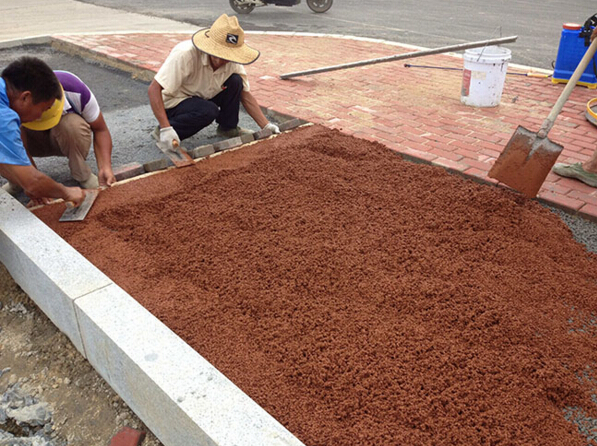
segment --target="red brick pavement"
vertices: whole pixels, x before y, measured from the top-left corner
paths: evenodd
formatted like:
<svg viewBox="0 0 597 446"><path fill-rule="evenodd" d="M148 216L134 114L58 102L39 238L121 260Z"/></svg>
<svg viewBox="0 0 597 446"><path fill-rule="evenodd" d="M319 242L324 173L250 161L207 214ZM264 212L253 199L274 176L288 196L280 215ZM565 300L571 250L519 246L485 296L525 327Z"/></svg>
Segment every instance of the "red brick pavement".
<svg viewBox="0 0 597 446"><path fill-rule="evenodd" d="M287 80L279 80L279 74L409 52L413 49L385 42L321 36L280 35L255 33L245 36L247 43L261 50L261 56L254 64L247 66L252 90L262 106L330 127L361 138L380 142L397 152L457 171L480 180L496 183L486 176L495 159L503 149L519 124L536 132L565 86L546 79L515 75L507 75L500 106L492 108L473 108L460 103L462 74L458 71L411 68L405 68L404 63L463 68L462 58L445 54L324 73ZM176 43L191 36L181 34L120 34L114 35L59 36L54 38L141 68L156 71ZM565 146L558 162L575 162L587 160L597 147L597 129L585 119L586 103L597 94L594 90L576 87L550 133L550 139ZM597 219L597 190L577 181L550 174L539 193L539 198L555 205L575 211L586 217ZM510 67L509 72L527 72ZM515 42L508 47L516 52Z"/></svg>

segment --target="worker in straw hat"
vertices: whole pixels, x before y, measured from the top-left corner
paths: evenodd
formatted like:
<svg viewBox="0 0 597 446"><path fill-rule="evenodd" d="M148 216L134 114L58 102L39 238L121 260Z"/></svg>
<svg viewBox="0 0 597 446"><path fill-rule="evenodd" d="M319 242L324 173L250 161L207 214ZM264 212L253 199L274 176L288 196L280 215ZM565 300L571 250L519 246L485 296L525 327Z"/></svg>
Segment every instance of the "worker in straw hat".
<svg viewBox="0 0 597 446"><path fill-rule="evenodd" d="M149 86L148 92L151 108L160 125L151 133L155 140L168 144L171 148L174 140L179 141L188 138L210 124L215 120L218 124L217 134L226 137L233 137L252 132L238 126L240 103L259 126L263 129L268 129L275 133L280 133L279 128L265 117L256 99L251 93L244 65L252 63L259 57L260 52L245 44L243 30L240 26L236 17L223 14L213 24L210 28L203 29L194 34L191 40L181 42L175 46Z"/></svg>
<svg viewBox="0 0 597 446"><path fill-rule="evenodd" d="M79 187L65 187L40 172L32 165L21 139L21 123L44 121L49 128L57 124L61 117L64 103L64 95L60 84L53 71L42 60L31 57L23 57L11 63L2 71L0 79L0 175L24 190L34 203L47 202L49 198L61 198L78 206L84 201L85 193Z"/></svg>

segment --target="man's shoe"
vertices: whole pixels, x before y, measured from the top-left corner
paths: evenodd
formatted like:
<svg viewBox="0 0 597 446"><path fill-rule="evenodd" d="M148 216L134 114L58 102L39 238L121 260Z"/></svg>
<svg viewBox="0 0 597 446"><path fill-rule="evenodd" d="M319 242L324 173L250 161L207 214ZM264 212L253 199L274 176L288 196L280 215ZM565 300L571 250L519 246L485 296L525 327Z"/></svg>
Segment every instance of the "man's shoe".
<svg viewBox="0 0 597 446"><path fill-rule="evenodd" d="M2 186L2 189L9 193L10 195L15 196L24 190L22 188L16 184L9 182L8 182Z"/></svg>
<svg viewBox="0 0 597 446"><path fill-rule="evenodd" d="M584 183L592 187L597 187L597 173L588 172L582 168L582 163L578 162L580 163L570 164L558 163L553 166L552 171L558 175L565 177L578 179Z"/></svg>
<svg viewBox="0 0 597 446"><path fill-rule="evenodd" d="M92 173L88 179L79 183L82 189L95 189L99 187L99 184L98 179L96 175Z"/></svg>
<svg viewBox="0 0 597 446"><path fill-rule="evenodd" d="M231 138L254 133L253 131L238 126L235 128L227 129L219 125L218 126L216 132L218 136L226 137L227 138Z"/></svg>
<svg viewBox="0 0 597 446"><path fill-rule="evenodd" d="M160 127L158 124L150 133L151 136L154 140L159 141L160 141Z"/></svg>

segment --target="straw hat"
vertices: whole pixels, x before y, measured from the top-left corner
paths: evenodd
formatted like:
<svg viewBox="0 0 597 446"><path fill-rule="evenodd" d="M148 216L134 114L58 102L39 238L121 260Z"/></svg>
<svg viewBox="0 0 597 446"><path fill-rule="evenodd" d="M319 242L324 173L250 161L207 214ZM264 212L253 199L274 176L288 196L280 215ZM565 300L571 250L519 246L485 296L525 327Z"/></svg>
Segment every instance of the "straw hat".
<svg viewBox="0 0 597 446"><path fill-rule="evenodd" d="M235 16L229 16L222 14L213 24L210 28L200 30L193 35L192 42L196 48L208 54L228 61L246 65L254 62L260 55L259 51L244 44L244 32Z"/></svg>
<svg viewBox="0 0 597 446"><path fill-rule="evenodd" d="M42 131L50 129L58 124L61 118L63 112L64 102L64 92L61 85L62 96L61 94L61 99L56 99L51 107L42 114L40 118L34 121L21 124L27 128L31 130L38 131Z"/></svg>

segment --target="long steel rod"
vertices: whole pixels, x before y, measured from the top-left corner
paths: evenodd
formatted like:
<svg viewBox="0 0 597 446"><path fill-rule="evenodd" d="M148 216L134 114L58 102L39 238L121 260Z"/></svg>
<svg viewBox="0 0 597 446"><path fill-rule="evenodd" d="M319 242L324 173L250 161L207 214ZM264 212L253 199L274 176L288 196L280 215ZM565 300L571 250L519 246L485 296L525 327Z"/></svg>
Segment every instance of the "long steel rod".
<svg viewBox="0 0 597 446"><path fill-rule="evenodd" d="M518 36L511 36L502 38L467 43L448 46L432 49L400 54L379 58L325 67L303 71L293 72L280 75L280 79L288 79L301 76L351 68L380 63L424 56L438 54L453 51L465 50L465 49L481 47L489 45L497 45L516 41Z"/></svg>

